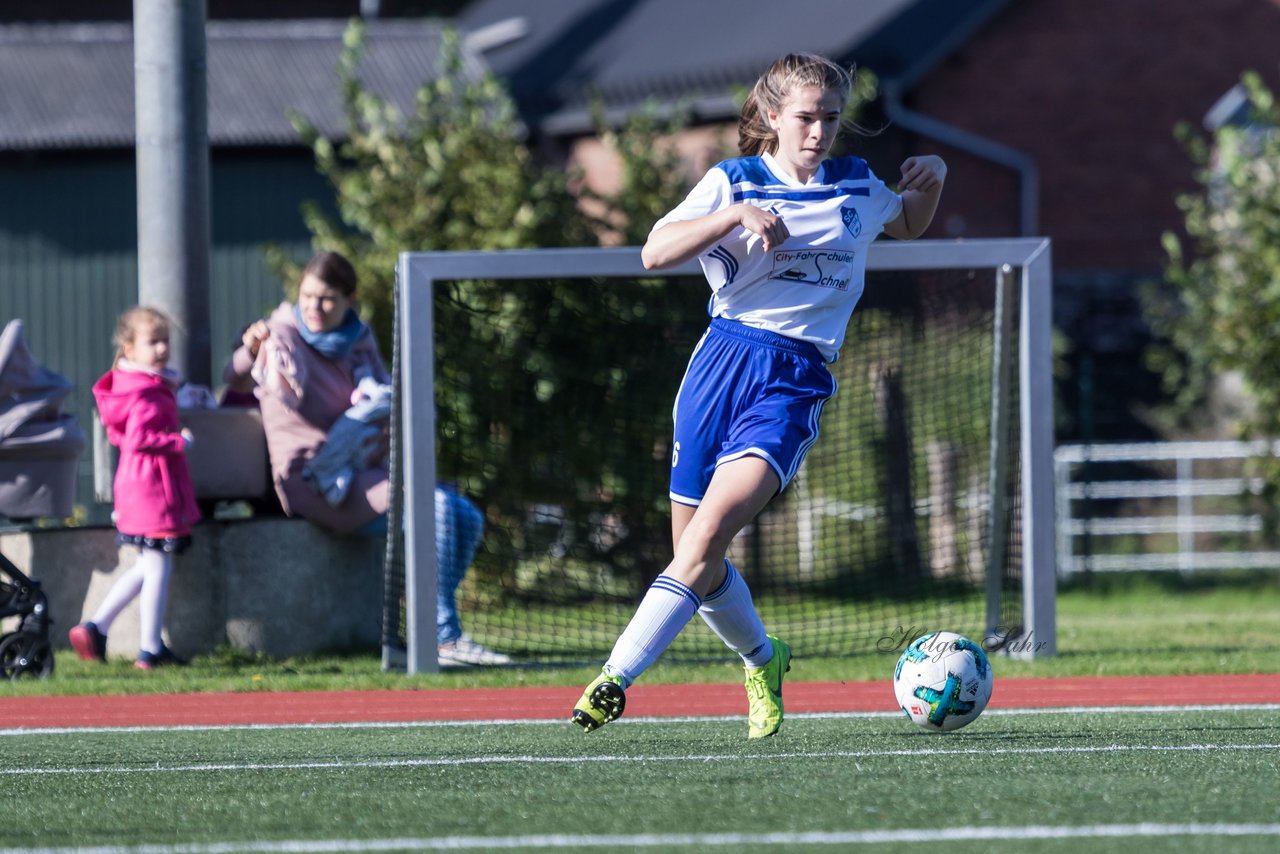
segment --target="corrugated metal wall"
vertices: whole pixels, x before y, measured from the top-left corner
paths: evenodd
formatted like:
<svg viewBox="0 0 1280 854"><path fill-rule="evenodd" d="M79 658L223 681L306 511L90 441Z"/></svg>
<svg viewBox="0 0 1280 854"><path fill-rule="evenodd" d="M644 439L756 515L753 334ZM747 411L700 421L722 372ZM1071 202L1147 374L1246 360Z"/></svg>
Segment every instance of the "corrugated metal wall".
<svg viewBox="0 0 1280 854"><path fill-rule="evenodd" d="M23 319L32 351L42 363L72 380L77 388L63 409L76 414L87 435L92 416L91 386L110 366L113 354L111 339L118 314L138 301L137 279L135 171L132 151L4 156L0 161L0 327L13 317ZM211 169L212 233L210 312L213 374L216 380L242 327L277 304L283 295L282 286L263 263L262 244L277 242L302 259L310 253L309 237L298 210L305 199L326 200L332 194L305 150L214 154ZM88 445L80 466L78 503L85 504L93 520L104 520L109 509L92 505L91 449Z"/></svg>

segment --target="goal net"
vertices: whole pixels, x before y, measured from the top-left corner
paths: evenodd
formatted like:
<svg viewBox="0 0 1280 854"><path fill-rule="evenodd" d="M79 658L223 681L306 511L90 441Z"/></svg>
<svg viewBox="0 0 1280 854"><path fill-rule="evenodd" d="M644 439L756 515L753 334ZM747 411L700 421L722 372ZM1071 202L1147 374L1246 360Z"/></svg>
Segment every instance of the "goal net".
<svg viewBox="0 0 1280 854"><path fill-rule="evenodd" d="M387 554L384 663L418 673L436 667L437 578L433 488L447 482L483 510L486 531L473 563L455 594L463 628L473 639L529 664L603 661L648 586L672 557L667 486L671 454L671 404L691 351L706 326L708 289L695 261L668 271L644 271L636 248L402 254L398 271L395 371L399 397L393 454L397 477ZM1052 435L1049 245L1042 239L874 243L869 254L866 290L851 320L840 360L830 365L840 389L824 411L820 436L796 479L734 542L729 556L748 583L766 625L806 657L892 653L928 630L955 630L1020 656L1054 653ZM664 655L664 660L730 658L731 654L707 627L695 619Z"/></svg>

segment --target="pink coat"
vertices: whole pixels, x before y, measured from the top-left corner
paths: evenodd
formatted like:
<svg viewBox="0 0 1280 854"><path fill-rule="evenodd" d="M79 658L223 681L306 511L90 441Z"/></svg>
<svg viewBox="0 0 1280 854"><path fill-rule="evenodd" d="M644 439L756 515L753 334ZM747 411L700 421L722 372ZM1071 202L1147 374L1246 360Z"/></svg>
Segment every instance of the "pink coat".
<svg viewBox="0 0 1280 854"><path fill-rule="evenodd" d="M92 390L109 441L121 450L113 488L116 527L124 535L186 535L200 516L186 458L177 403L173 390L163 377L148 373L115 369L100 378Z"/></svg>

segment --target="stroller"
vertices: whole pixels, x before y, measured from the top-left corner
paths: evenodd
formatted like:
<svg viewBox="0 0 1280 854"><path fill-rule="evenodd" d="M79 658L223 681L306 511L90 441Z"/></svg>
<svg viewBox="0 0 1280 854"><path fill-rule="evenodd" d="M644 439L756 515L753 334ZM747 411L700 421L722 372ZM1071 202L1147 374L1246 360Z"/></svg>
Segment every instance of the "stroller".
<svg viewBox="0 0 1280 854"><path fill-rule="evenodd" d="M11 320L0 334L0 515L20 523L39 517L66 517L72 514L78 463L85 441L74 416L59 413L61 404L73 388L70 381L40 365L31 355L25 340L22 321ZM50 620L47 596L41 591L39 582L27 576L5 556L0 553L0 621L17 618L16 629L0 634L0 678L16 679L25 675L46 677L53 672L54 660L49 632Z"/></svg>
<svg viewBox="0 0 1280 854"><path fill-rule="evenodd" d="M4 555L0 553L0 619L19 616L18 628L0 636L0 678L17 679L25 675L47 677L54 671L54 658L49 632L50 621L47 598L40 588L39 582L27 577Z"/></svg>

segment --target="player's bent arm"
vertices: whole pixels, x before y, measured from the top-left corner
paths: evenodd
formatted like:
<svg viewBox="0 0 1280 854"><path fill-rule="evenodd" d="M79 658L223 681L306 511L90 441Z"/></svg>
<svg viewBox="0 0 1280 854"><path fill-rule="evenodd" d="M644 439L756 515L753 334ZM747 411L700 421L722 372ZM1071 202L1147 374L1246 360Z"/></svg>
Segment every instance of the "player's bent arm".
<svg viewBox="0 0 1280 854"><path fill-rule="evenodd" d="M641 250L641 260L646 269L659 269L678 265L695 257L708 248L738 225L737 217L732 206L695 219L671 222L652 232Z"/></svg>
<svg viewBox="0 0 1280 854"><path fill-rule="evenodd" d="M736 204L695 219L671 222L652 232L641 251L641 259L645 269L660 269L679 265L698 256L739 226L762 237L766 249L780 244L788 235L780 217L750 205Z"/></svg>
<svg viewBox="0 0 1280 854"><path fill-rule="evenodd" d="M885 225L884 232L897 239L908 240L918 237L929 227L936 212L947 172L946 164L936 155L908 158L902 165L903 180L901 184L902 210L898 217Z"/></svg>
<svg viewBox="0 0 1280 854"><path fill-rule="evenodd" d="M911 240L921 235L931 223L937 208L941 188L939 184L936 192L930 193L912 191L902 192L903 210L896 219L885 225L884 230L887 235L902 240Z"/></svg>

